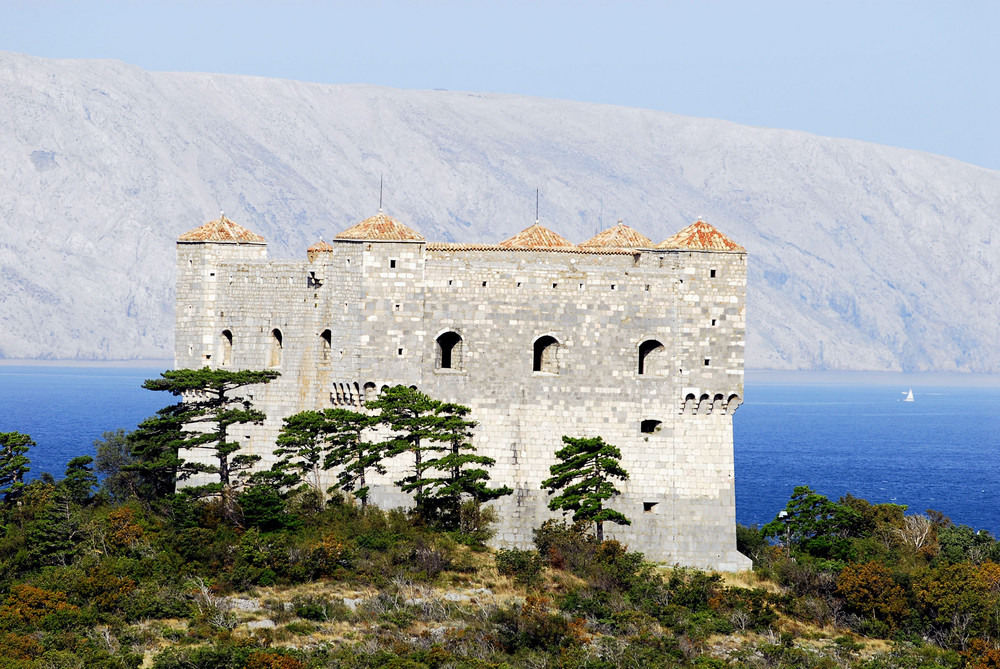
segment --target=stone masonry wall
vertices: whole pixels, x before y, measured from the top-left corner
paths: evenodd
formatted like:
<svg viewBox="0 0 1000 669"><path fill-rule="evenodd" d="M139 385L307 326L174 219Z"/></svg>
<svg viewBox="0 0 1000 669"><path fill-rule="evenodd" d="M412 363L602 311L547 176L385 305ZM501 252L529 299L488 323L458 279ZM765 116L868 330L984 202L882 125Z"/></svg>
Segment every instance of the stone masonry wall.
<svg viewBox="0 0 1000 669"><path fill-rule="evenodd" d="M551 516L539 481L547 478L562 436L600 436L619 447L631 476L612 505L633 520L629 528L606 524L605 533L656 560L718 570L746 568L750 562L736 552L732 419L743 393L745 254L675 251L601 253L447 249L414 242L335 241L332 253L318 253L312 261L267 262L259 252L216 244L179 244L179 265L193 259L178 285L177 367L222 365L236 369L278 368L282 377L253 391L255 404L269 416L264 426L249 426L241 436L245 449L263 456L267 467L282 418L301 410L344 406L356 408L386 385L409 384L438 399L469 405L478 424L474 441L480 452L496 459L492 480L515 488L515 494L499 501L498 545L530 546L532 528ZM373 490L374 501L385 508L409 503L392 485L409 464L402 455ZM553 371L533 371L535 341L544 336L556 339ZM438 338L447 331L459 334L451 369L442 369ZM226 359L223 329L234 339ZM280 350L272 331L281 332Z"/></svg>

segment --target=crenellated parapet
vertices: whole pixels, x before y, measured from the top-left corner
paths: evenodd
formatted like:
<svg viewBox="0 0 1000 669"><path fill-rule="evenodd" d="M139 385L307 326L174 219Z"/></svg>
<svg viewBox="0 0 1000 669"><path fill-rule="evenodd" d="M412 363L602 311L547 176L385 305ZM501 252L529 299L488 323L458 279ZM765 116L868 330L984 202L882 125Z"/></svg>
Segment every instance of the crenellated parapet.
<svg viewBox="0 0 1000 669"><path fill-rule="evenodd" d="M742 403L742 398L740 394L733 392L718 392L712 393L699 391L694 389L685 389L685 394L680 404L678 413L684 415L726 415L731 416Z"/></svg>

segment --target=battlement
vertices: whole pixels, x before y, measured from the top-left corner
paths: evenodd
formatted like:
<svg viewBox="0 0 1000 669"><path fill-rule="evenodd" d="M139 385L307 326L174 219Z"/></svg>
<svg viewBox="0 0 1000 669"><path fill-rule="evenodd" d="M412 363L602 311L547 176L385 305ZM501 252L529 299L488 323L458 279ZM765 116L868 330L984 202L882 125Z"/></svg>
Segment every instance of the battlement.
<svg viewBox="0 0 1000 669"><path fill-rule="evenodd" d="M420 234L381 213L309 248L303 261L268 261L263 240L230 222L207 224L178 240L177 366L281 370L281 378L255 391L254 403L269 416L264 425L247 427L242 447L262 456L267 467L282 418L299 411L340 406L358 408L386 385L412 385L438 399L468 405L479 424L473 440L480 452L498 460L491 477L518 493L497 502L502 520L497 539L501 545L529 546L532 528L551 516L539 482L547 477L562 436L599 436L623 450L623 465L632 476L612 505L631 519L633 526L607 528L608 535L646 553L651 560L733 570L750 564L735 551L735 506L731 416L742 400L745 315L746 251L701 220L658 245L627 226L618 225L581 244L572 243L537 224L498 244L429 244ZM375 502L390 507L409 503L391 484L400 474L392 470L372 487Z"/></svg>

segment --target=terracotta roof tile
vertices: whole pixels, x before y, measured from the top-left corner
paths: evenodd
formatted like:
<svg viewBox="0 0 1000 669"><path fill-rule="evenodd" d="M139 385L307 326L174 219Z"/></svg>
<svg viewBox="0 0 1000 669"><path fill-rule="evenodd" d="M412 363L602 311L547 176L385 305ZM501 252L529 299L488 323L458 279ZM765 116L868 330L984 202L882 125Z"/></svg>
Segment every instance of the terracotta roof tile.
<svg viewBox="0 0 1000 669"><path fill-rule="evenodd" d="M711 225L703 221L699 220L655 246L661 249L678 249L716 251L725 251L745 253L745 248L732 241Z"/></svg>
<svg viewBox="0 0 1000 669"><path fill-rule="evenodd" d="M620 222L616 226L602 231L592 238L580 244L581 247L626 248L653 248L654 244L651 239Z"/></svg>
<svg viewBox="0 0 1000 669"><path fill-rule="evenodd" d="M327 242L321 239L320 241L307 248L307 253L326 252L334 252L334 247Z"/></svg>
<svg viewBox="0 0 1000 669"><path fill-rule="evenodd" d="M223 215L218 219L211 221L180 236L178 241L201 242L257 243L266 243L264 238L231 221Z"/></svg>
<svg viewBox="0 0 1000 669"><path fill-rule="evenodd" d="M540 225L536 222L509 239L499 242L498 246L505 248L574 248L573 244L557 234Z"/></svg>
<svg viewBox="0 0 1000 669"><path fill-rule="evenodd" d="M382 241L424 241L424 237L412 229L387 216L381 212L359 223L336 235L336 239L348 239Z"/></svg>

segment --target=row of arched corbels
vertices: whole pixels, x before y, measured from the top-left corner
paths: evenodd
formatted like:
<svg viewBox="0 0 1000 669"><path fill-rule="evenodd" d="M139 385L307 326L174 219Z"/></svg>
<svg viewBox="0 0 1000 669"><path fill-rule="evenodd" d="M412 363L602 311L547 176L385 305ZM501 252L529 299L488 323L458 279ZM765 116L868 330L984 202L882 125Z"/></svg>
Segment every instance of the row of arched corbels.
<svg viewBox="0 0 1000 669"><path fill-rule="evenodd" d="M688 393L680 405L679 414L701 415L722 414L731 416L742 402L742 398L739 394L733 393L726 395L722 393L711 394L703 393L699 396L693 393Z"/></svg>

